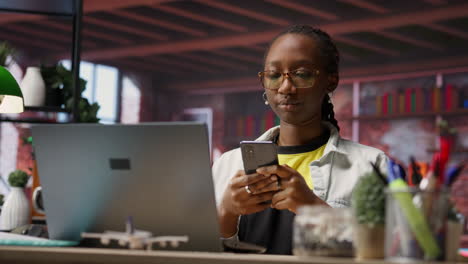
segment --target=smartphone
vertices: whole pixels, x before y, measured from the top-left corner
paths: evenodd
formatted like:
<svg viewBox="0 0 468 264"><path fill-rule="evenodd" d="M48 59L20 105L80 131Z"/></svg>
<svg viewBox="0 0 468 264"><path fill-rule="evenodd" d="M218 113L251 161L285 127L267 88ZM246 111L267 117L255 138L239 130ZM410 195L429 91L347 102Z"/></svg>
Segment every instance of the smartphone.
<svg viewBox="0 0 468 264"><path fill-rule="evenodd" d="M270 141L241 141L240 144L245 174L250 174L255 173L257 168L270 165L278 165L277 145Z"/></svg>

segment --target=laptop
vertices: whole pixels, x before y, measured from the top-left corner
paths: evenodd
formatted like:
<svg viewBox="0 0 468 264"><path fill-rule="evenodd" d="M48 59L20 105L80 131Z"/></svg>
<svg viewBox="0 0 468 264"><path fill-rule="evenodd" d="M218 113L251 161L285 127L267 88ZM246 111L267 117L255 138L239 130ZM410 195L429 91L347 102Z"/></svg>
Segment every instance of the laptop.
<svg viewBox="0 0 468 264"><path fill-rule="evenodd" d="M189 242L180 244L179 250L220 252L221 248L210 162L208 138L206 125L192 122L172 122L129 125L73 124L35 125L32 129L34 148L42 190L50 239L79 241L82 232L125 231L125 222L129 216L133 218L134 228L151 232L153 236L189 236Z"/></svg>

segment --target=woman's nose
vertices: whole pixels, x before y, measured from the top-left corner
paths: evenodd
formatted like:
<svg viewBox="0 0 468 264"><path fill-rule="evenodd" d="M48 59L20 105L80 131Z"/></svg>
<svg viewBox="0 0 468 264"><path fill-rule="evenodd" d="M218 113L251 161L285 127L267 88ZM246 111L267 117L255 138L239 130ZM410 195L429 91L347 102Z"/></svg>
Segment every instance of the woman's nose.
<svg viewBox="0 0 468 264"><path fill-rule="evenodd" d="M297 93L296 92L297 88L294 85L289 77L290 76L285 76L285 77L279 89L278 88L278 93L285 94Z"/></svg>

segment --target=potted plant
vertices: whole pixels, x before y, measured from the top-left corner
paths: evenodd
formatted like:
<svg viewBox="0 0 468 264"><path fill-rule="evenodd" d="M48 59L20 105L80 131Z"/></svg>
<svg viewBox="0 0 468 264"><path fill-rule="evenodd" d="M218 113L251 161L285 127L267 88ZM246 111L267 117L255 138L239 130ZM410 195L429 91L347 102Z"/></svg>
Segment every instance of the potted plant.
<svg viewBox="0 0 468 264"><path fill-rule="evenodd" d="M12 57L15 55L16 51L15 49L10 46L7 42L3 41L4 42L0 42L0 66L6 67L8 66L7 63L8 57Z"/></svg>
<svg viewBox="0 0 468 264"><path fill-rule="evenodd" d="M11 230L17 227L24 225L29 224L30 220L30 206L29 201L25 194L24 189L29 179L29 175L25 172L21 170L16 170L10 174L8 178L8 181L11 187L10 193L9 193L3 206L2 211L0 217L0 230Z"/></svg>
<svg viewBox="0 0 468 264"><path fill-rule="evenodd" d="M41 66L41 72L48 90L46 98L46 105L61 106L63 105L67 111L71 112L73 107L73 75L71 71L66 68L60 63L53 66ZM100 107L97 103L90 104L86 98L81 98L78 105L80 116L78 122L91 123L99 122L99 118L97 118L97 113ZM80 78L80 90L79 88L80 95L86 88L86 80Z"/></svg>
<svg viewBox="0 0 468 264"><path fill-rule="evenodd" d="M385 183L379 177L375 171L373 171L362 176L359 180L352 194L352 205L355 222L354 235L354 240L357 258L362 259L384 258L385 210Z"/></svg>

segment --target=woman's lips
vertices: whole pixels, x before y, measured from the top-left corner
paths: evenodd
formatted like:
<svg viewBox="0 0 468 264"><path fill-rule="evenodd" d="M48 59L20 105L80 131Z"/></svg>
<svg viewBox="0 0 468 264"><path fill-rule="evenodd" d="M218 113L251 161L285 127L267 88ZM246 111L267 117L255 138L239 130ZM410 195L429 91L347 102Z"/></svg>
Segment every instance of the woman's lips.
<svg viewBox="0 0 468 264"><path fill-rule="evenodd" d="M294 111L298 109L296 108L298 108L300 104L297 102L284 102L279 104L280 109L282 109L286 111Z"/></svg>

